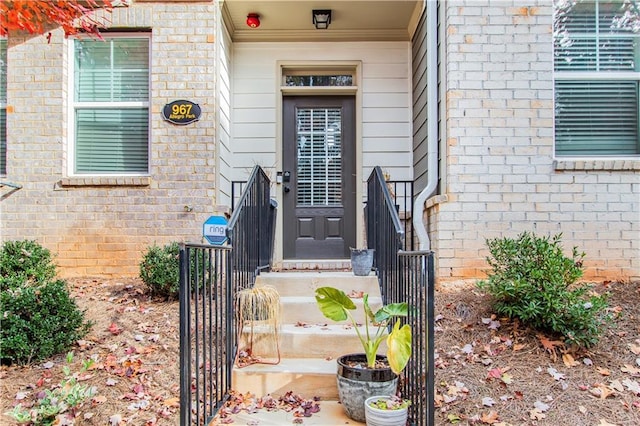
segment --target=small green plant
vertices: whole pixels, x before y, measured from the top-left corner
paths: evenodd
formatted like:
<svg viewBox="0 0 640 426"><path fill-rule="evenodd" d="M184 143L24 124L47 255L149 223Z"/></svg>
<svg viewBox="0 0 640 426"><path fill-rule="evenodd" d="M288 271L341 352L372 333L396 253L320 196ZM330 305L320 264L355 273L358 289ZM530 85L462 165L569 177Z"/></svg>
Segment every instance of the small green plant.
<svg viewBox="0 0 640 426"><path fill-rule="evenodd" d="M70 295L65 281L54 279L56 268L49 251L43 248L33 241L8 241L3 244L0 254L2 261L0 268L0 310L2 314L2 326L0 332L0 362L4 364L26 364L49 357L55 354L67 351L76 341L86 335L91 326L90 322L85 321L84 312L79 309L75 301Z"/></svg>
<svg viewBox="0 0 640 426"><path fill-rule="evenodd" d="M551 237L540 237L525 231L515 239L509 238L497 238L486 241L491 255L486 258L492 269L487 280L483 280L478 283L479 288L488 292L494 299L494 308L498 314L521 320L524 324L538 330L558 334L565 337L567 343L582 347L589 347L597 342L608 320L606 295L590 294L590 286L576 284L577 280L583 276L583 260L585 254L573 248L571 258L564 255L561 243L562 233Z"/></svg>
<svg viewBox="0 0 640 426"><path fill-rule="evenodd" d="M377 350L386 336L387 350L387 360L393 372L399 374L404 370L411 355L412 338L410 325L406 324L401 327L400 321L398 319L389 334L385 336L385 332L395 318L408 316L408 305L404 303L394 303L383 306L374 314L368 303L368 294L363 294L363 305L366 317L364 335L359 331L357 323L349 311L356 309L355 303L341 290L331 287L321 287L316 289L315 296L318 306L325 317L334 321L343 321L349 319L353 326L361 342L366 355L368 368L375 368ZM376 328L374 333L370 333L370 323L374 324Z"/></svg>
<svg viewBox="0 0 640 426"><path fill-rule="evenodd" d="M47 426L57 424L74 424L73 420L77 415L78 411L87 399L93 397L96 392L96 388L78 383L77 374L71 374L70 366L73 361L73 352L69 352L66 358L67 364L63 368L64 377L59 386L36 393L36 400L30 408L24 407L20 404L16 405L12 410L4 413L22 425ZM83 362L82 372L86 371L85 366L92 363Z"/></svg>
<svg viewBox="0 0 640 426"><path fill-rule="evenodd" d="M157 296L169 299L178 297L179 291L179 256L180 248L176 241L161 247L156 245L151 246L144 255L140 265L140 276L152 296Z"/></svg>

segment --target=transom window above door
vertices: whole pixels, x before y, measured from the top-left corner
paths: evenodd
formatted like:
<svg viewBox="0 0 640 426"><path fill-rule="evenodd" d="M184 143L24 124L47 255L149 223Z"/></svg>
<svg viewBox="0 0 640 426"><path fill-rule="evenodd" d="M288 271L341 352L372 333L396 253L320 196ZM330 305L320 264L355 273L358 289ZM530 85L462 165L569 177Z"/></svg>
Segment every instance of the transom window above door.
<svg viewBox="0 0 640 426"><path fill-rule="evenodd" d="M353 87L356 85L355 70L353 67L337 68L326 69L322 67L318 69L295 68L283 68L282 73L282 87L289 87L324 88L341 87Z"/></svg>
<svg viewBox="0 0 640 426"><path fill-rule="evenodd" d="M335 75L285 75L285 86L291 86L316 87L348 86L353 86L353 76L350 74L339 74Z"/></svg>

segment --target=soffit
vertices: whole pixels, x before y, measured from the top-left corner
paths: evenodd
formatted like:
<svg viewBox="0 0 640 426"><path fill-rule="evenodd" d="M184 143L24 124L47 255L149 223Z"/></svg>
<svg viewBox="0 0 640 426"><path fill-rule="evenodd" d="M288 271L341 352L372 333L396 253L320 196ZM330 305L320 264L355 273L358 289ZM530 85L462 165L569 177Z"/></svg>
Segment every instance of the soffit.
<svg viewBox="0 0 640 426"><path fill-rule="evenodd" d="M423 0L330 0L326 1L308 0L223 0L223 17L232 38L235 42L250 41L388 41L406 41L410 40L419 18L423 5ZM332 19L328 29L322 30L315 29L311 19L313 9L332 9ZM245 24L248 13L256 13L260 15L260 27L252 29Z"/></svg>

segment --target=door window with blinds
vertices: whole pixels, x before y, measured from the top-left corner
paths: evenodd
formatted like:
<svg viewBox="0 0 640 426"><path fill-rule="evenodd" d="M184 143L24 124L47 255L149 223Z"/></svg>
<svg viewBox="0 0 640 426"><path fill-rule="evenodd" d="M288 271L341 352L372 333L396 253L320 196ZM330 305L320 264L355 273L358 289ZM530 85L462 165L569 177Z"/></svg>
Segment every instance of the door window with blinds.
<svg viewBox="0 0 640 426"><path fill-rule="evenodd" d="M134 34L117 36L105 34L105 40L81 39L74 40L74 86L73 97L74 161L73 174L148 174L149 153L149 36Z"/></svg>
<svg viewBox="0 0 640 426"><path fill-rule="evenodd" d="M634 2L593 0L576 2L555 2L554 35L555 132L555 148L557 156L603 156L640 154L639 106L640 58L640 29L627 12Z"/></svg>
<svg viewBox="0 0 640 426"><path fill-rule="evenodd" d="M306 207L317 206L338 206L342 204L342 162L341 158L342 140L341 136L342 118L341 108L300 108L296 110L297 176L297 205Z"/></svg>

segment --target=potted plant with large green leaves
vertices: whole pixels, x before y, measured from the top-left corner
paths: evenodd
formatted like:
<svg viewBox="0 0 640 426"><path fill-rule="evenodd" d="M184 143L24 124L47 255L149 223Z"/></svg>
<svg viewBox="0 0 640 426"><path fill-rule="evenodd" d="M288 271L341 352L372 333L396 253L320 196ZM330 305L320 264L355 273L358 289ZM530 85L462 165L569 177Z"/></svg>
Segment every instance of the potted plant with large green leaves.
<svg viewBox="0 0 640 426"><path fill-rule="evenodd" d="M376 395L396 395L397 389L398 377L406 366L411 355L412 331L408 324L401 325L400 317L407 317L409 310L407 303L394 303L383 306L374 313L369 305L368 294L363 294L363 306L366 319L363 332L359 329L358 324L351 312L357 309L355 303L342 290L331 287L321 287L316 289L315 296L319 308L325 317L337 322L349 320L353 326L365 352L340 356L337 361L338 367L337 377L339 397L348 417L356 421L365 422L365 413L364 406L366 398ZM383 341L387 346L386 354L377 354Z"/></svg>

